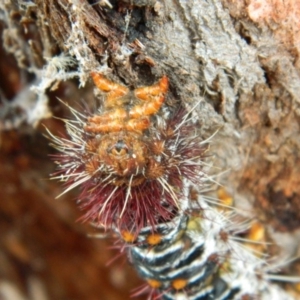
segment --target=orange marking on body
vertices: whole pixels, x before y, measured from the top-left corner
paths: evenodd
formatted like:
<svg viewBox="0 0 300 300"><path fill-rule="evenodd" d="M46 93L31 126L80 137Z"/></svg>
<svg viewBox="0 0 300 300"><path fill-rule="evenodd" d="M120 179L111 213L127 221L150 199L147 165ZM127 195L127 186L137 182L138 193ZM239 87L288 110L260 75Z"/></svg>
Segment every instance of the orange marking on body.
<svg viewBox="0 0 300 300"><path fill-rule="evenodd" d="M134 243L136 239L135 235L130 232L126 230L125 230L121 232L121 235L123 239L126 243Z"/></svg>
<svg viewBox="0 0 300 300"><path fill-rule="evenodd" d="M220 189L219 187L217 194L218 192L218 198L222 203L224 205L228 206L232 206L233 204L233 199L231 195L222 187Z"/></svg>
<svg viewBox="0 0 300 300"><path fill-rule="evenodd" d="M254 250L256 255L259 257L267 250L266 239L266 232L264 227L262 223L257 222L255 222L251 224L251 226L250 230L247 235L246 238L250 240L250 241L246 243L246 246ZM257 243L251 243L251 241L255 242Z"/></svg>
<svg viewBox="0 0 300 300"><path fill-rule="evenodd" d="M124 120L128 115L126 111L122 108L116 108L114 111L110 112L110 111L105 113L101 115L98 115L91 117L88 118L88 122L91 123L97 123L106 122L118 119L119 120Z"/></svg>
<svg viewBox="0 0 300 300"><path fill-rule="evenodd" d="M109 80L102 75L102 74L94 72L91 72L91 76L97 88L103 92L107 93L106 102L105 101L105 106L114 106L118 103L117 99L121 98L127 94L129 93L129 89L126 87L117 83L115 83Z"/></svg>
<svg viewBox="0 0 300 300"><path fill-rule="evenodd" d="M148 279L147 281L148 283L151 287L156 289L161 287L162 283L157 280L153 279Z"/></svg>
<svg viewBox="0 0 300 300"><path fill-rule="evenodd" d="M130 108L122 106L129 104L132 100L124 96L129 93L129 89L126 87L106 79L101 73L91 72L91 76L95 84L99 89L107 94L106 101L104 104L104 112L100 115L93 116L88 118L86 126L83 128L87 131L94 133L103 133L123 131L130 131L141 132L149 128L150 124L149 116L156 114L163 104L168 87L168 80L167 76L163 76L158 82L152 86L137 88L134 93L139 100L144 100L142 104L137 104Z"/></svg>
<svg viewBox="0 0 300 300"><path fill-rule="evenodd" d="M181 278L173 280L171 284L174 289L179 290L180 290L186 287L188 282L187 281L186 279L179 279Z"/></svg>
<svg viewBox="0 0 300 300"><path fill-rule="evenodd" d="M111 122L107 123L98 124L92 123L89 125L87 125L83 128L87 131L95 133L113 132L117 132L123 130L125 125L123 124L125 123L118 121L120 120L112 120Z"/></svg>
<svg viewBox="0 0 300 300"><path fill-rule="evenodd" d="M146 87L142 87L135 90L136 97L140 99L149 102L142 103L144 104L137 105L132 108L129 113L132 118L137 118L144 115L148 115L147 116L155 114L159 110L163 103L165 99L165 94L168 89L168 80L166 76L163 76L160 81L156 84L152 86Z"/></svg>
<svg viewBox="0 0 300 300"><path fill-rule="evenodd" d="M142 131L150 127L150 122L149 118L145 117L144 118L138 119L132 119L127 122L125 126L126 130L131 131Z"/></svg>
<svg viewBox="0 0 300 300"><path fill-rule="evenodd" d="M140 116L147 115L147 116L155 114L160 108L162 105L164 101L164 96L160 96L148 101L148 102L138 105L134 106L130 111L129 113L131 118L139 118Z"/></svg>
<svg viewBox="0 0 300 300"><path fill-rule="evenodd" d="M163 237L159 234L156 233L152 234L146 237L148 238L146 239L148 244L150 245L154 245L152 246L159 244L161 242L162 238Z"/></svg>
<svg viewBox="0 0 300 300"><path fill-rule="evenodd" d="M116 92L117 95L122 96L123 96L129 92L128 88L124 86L117 83L115 83L111 81L106 78L100 73L95 72L91 72L91 76L97 88L104 92Z"/></svg>
<svg viewBox="0 0 300 300"><path fill-rule="evenodd" d="M250 240L257 241L264 241L265 237L265 230L264 226L260 223L258 222L254 222L251 226L250 233L249 231L248 237Z"/></svg>
<svg viewBox="0 0 300 300"><path fill-rule="evenodd" d="M164 75L159 82L160 87L163 93L166 93L167 92L169 87L169 83L168 79L166 75Z"/></svg>
<svg viewBox="0 0 300 300"><path fill-rule="evenodd" d="M164 95L167 92L169 84L168 85L168 80L167 76L163 76L158 83L152 86L145 87L141 87L136 89L135 92L136 97L142 100L150 100L148 99L162 94Z"/></svg>

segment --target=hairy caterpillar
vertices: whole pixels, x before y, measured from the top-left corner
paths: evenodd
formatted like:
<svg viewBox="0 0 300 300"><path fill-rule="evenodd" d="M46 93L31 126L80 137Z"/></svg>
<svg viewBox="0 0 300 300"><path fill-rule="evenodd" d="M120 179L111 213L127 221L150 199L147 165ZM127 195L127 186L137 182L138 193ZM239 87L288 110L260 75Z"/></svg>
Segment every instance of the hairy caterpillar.
<svg viewBox="0 0 300 300"><path fill-rule="evenodd" d="M189 186L194 185L199 194L199 188L207 178L203 170L203 161L208 145L207 141L201 139L197 133L185 110L160 112L168 89L168 79L165 75L154 85L130 90L126 87L108 80L101 74L92 71L91 75L96 86L107 96L101 110L92 116L86 116L70 108L76 120L66 120L66 126L70 139L53 137L55 147L62 153L56 157L60 171L54 176L67 182L66 192L77 186L81 186L82 190L79 200L80 206L85 212L83 219L105 228L113 228L129 246L129 257L141 276L145 278L152 290L154 298L160 297L167 299L293 299L277 286L270 283L269 276L264 270L266 263L265 258L258 258L248 250L243 249L234 239L234 233L239 230L239 224L234 224L233 217L221 213L211 207L199 196L192 202L187 191ZM229 238L224 239L224 232Z"/></svg>
<svg viewBox="0 0 300 300"><path fill-rule="evenodd" d="M57 156L57 162L60 169L55 177L60 178L67 182L66 192L77 186L82 186L82 192L79 198L80 205L86 212L82 219L107 227L117 227L121 230L127 230L138 233L141 228L169 221L177 214L183 187L183 180L188 179L196 183L200 183L203 176L201 160L208 146L196 134L192 125L185 122L186 114L183 109L176 112L168 112L169 116L168 121L157 114L163 104L168 87L168 80L166 76L162 77L158 83L149 87L143 87L130 91L127 87L111 82L99 73L91 73L97 87L106 94L106 100L103 106L103 110L92 116L86 117L71 108L76 120L66 120L67 130L70 136L70 140L53 137L55 146L62 154Z"/></svg>
<svg viewBox="0 0 300 300"><path fill-rule="evenodd" d="M277 271L263 253L259 254L243 245L236 234L245 229L245 223L238 223L235 219L236 215L234 210L228 212L220 211L215 207L208 205L204 198L199 196L192 210L181 213L169 223L157 225L155 229L148 227L142 229L137 239L129 239L128 233L120 233L122 239L129 244L128 253L129 258L141 277L145 279L150 287L145 289L151 293L149 299L160 299L171 300L175 299L196 300L220 299L224 300L235 299L256 299L293 300L291 296L271 281L274 276L267 271Z"/></svg>

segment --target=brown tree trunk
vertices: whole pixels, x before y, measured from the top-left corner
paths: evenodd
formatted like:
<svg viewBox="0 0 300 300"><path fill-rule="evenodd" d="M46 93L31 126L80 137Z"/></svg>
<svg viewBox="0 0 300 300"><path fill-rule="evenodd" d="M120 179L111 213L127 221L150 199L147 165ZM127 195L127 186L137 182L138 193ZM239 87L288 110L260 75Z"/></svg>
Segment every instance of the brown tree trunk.
<svg viewBox="0 0 300 300"><path fill-rule="evenodd" d="M17 66L10 57L2 60L0 67L2 97L9 100L2 105L0 126L4 129L15 128L22 132L24 123L35 126L50 115L63 116L65 108L54 99L58 96L73 106L93 98L93 87L90 83L90 70L98 70L111 79L133 87L152 84L165 73L171 82L167 101L169 105L178 106L182 104L189 110L193 109L193 115L199 126L199 133L205 139L218 131L212 139L210 152L218 181L233 198L235 207L242 209L246 215L256 218L266 226L277 242L291 254L295 255L299 244L300 210L300 137L299 133L300 101L300 62L299 58L300 32L300 5L297 1L257 0L189 0L144 1L140 0L113 1L103 0L35 0L24 2L5 0L0 5L3 48L15 57ZM42 121L54 130L62 130L57 121ZM14 147L8 147L4 155L9 155ZM94 299L91 295L72 299ZM63 220L70 220L69 216L61 214ZM53 201L50 206L53 210L57 203ZM94 264L90 257L85 263ZM57 295L54 299L66 299Z"/></svg>

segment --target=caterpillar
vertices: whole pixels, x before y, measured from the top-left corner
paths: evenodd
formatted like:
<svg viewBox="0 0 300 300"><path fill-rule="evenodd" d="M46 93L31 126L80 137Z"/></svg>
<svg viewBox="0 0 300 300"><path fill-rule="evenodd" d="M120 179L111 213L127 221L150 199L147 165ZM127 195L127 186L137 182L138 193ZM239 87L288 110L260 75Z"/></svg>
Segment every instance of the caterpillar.
<svg viewBox="0 0 300 300"><path fill-rule="evenodd" d="M208 145L196 135L190 135L194 130L192 125L188 125L183 121L187 116L182 109L173 113L166 122L161 116L154 116L163 103L168 86L168 80L166 76L162 77L158 83L149 87L144 87L131 91L124 86L111 82L98 73L92 73L92 77L98 88L108 95L102 111L93 116L85 117L75 110L71 109L75 117L74 121L66 120L66 128L70 136L70 140L53 137L54 146L62 153L56 157L59 171L53 177L66 181L67 185L66 192L77 186L82 186L82 192L79 199L81 208L86 211L83 219L87 221L102 225L106 228L116 227L138 233L141 228L149 225L153 227L157 224L171 220L177 213L182 192L184 179L188 179L196 183L200 182L204 175L199 158L204 157Z"/></svg>
<svg viewBox="0 0 300 300"><path fill-rule="evenodd" d="M189 299L193 300L216 299L293 299L277 286L270 283L272 276L268 275L266 258L258 257L248 249L244 249L235 239L235 233L243 228L234 219L235 213L221 212L214 207L209 206L201 194L201 188L209 179L204 170L204 161L209 145L208 140L203 140L198 134L188 112L182 109L172 111L164 105L169 83L167 76L163 76L156 84L131 90L125 86L109 80L100 73L92 72L91 76L98 89L106 96L101 109L94 115L87 116L70 107L76 120L65 120L66 128L70 138L60 138L52 135L53 144L61 153L56 156L58 171L52 176L66 182L65 193L77 186L82 187L78 205L85 211L82 219L108 229L114 229L127 246L129 259L143 278L147 281L150 289L150 297L167 299ZM190 189L196 190L196 197L190 197Z"/></svg>
<svg viewBox="0 0 300 300"><path fill-rule="evenodd" d="M256 252L246 247L235 238L235 234L244 230L245 223L239 224L234 220L236 216L233 209L229 214L208 205L204 198L199 196L197 203L201 209L194 209L180 214L169 223L157 225L155 229L148 227L142 229L137 239L129 239L128 233L120 233L121 238L129 245L128 252L129 259L141 277L145 279L149 286L148 290L150 295L149 299L160 299L171 300L176 299L201 300L218 299L222 300L237 299L276 299L284 300L295 299L277 285L270 282L272 275L268 273L271 263L263 256L258 256Z"/></svg>

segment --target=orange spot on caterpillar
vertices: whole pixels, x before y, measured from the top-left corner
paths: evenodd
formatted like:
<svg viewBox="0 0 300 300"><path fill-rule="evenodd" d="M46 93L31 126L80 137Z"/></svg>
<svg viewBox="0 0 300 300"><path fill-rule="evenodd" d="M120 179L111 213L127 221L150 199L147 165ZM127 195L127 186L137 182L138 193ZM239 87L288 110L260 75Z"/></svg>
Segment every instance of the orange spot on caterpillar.
<svg viewBox="0 0 300 300"><path fill-rule="evenodd" d="M125 230L121 232L122 239L127 243L134 243L136 239L136 236L130 232Z"/></svg>
<svg viewBox="0 0 300 300"><path fill-rule="evenodd" d="M158 280L152 279L147 279L147 283L153 288L156 289L160 288L162 284Z"/></svg>
<svg viewBox="0 0 300 300"><path fill-rule="evenodd" d="M173 288L177 290L181 290L181 289L185 288L188 282L186 279L179 279L181 278L174 280L173 279L172 284L171 282Z"/></svg>
<svg viewBox="0 0 300 300"><path fill-rule="evenodd" d="M218 198L221 202L224 205L228 206L232 206L233 204L233 199L231 195L222 187L220 189L219 187L217 194L218 194Z"/></svg>
<svg viewBox="0 0 300 300"><path fill-rule="evenodd" d="M152 234L146 237L148 238L146 239L148 244L150 245L154 245L152 246L159 244L161 242L162 238L163 237L159 234L156 233Z"/></svg>

